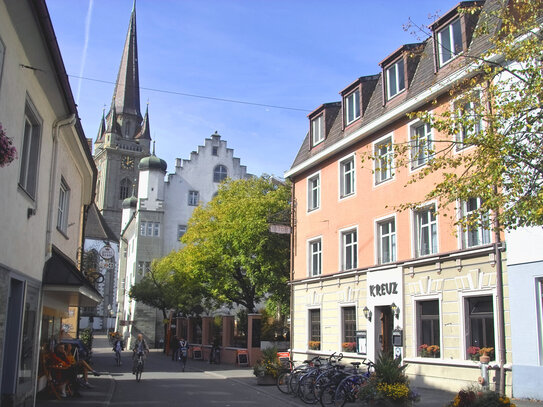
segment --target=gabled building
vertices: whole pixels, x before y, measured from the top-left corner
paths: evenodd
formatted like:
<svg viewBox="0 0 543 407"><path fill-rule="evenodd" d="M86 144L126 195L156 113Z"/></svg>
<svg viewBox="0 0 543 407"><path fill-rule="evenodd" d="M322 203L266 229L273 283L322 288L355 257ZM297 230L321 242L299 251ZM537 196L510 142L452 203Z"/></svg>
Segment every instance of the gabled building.
<svg viewBox="0 0 543 407"><path fill-rule="evenodd" d="M163 315L159 310L130 299L129 294L130 287L141 280L149 271L152 261L181 248L180 239L186 231L189 220L195 208L210 201L217 192L219 184L227 178L242 179L250 176L243 165L219 134L215 133L205 140L204 144L191 154L189 159L177 159L174 173L168 174L165 181L167 166L165 162L154 155L142 159L139 164L139 182L136 195L123 200L123 210L120 249L119 280L118 297L120 313L117 326L129 343L138 333L142 333L148 342L158 347L161 340L165 340L164 335Z"/></svg>
<svg viewBox="0 0 543 407"><path fill-rule="evenodd" d="M349 359L375 358L382 352L390 352L408 363L407 372L414 384L456 391L476 382L481 373L478 360L473 360L473 348L492 348L491 363L495 366L501 340L506 344L506 391L511 394L511 337L507 288L504 300L506 337L500 337L495 237L483 225L463 230L454 225L455 220L481 205L478 197L441 209L436 201L426 202L415 210L396 210L401 203L422 201L440 175L432 174L412 184L406 184L427 166L435 139L439 139L437 131L421 121L408 118L406 114L421 110L436 112L454 108L455 102L449 94L450 88L468 75L469 59L461 56L468 53L477 54L488 48L487 36L473 37L480 13L460 13L459 8L465 6L481 6L487 11L499 5L497 1L482 2L461 2L431 25L432 36L422 43L403 45L380 62L381 73L359 78L340 92L341 101L323 104L309 115L309 130L289 171L285 174L293 183L295 205L292 264L292 351L295 360L342 351ZM393 145L397 143L410 143L410 157L408 166L396 166ZM490 387L498 386L499 375L492 371ZM505 285L508 279L504 260L502 266ZM363 155L376 158L362 162ZM459 148L454 154L464 154Z"/></svg>
<svg viewBox="0 0 543 407"><path fill-rule="evenodd" d="M26 406L34 404L38 374L40 342L53 345L61 333L63 320L68 317L70 307L89 306L94 305L101 300L100 295L79 270L79 255L82 247L85 214L92 201L96 175L96 169L84 134L46 5L44 0L24 0L14 1L0 0L0 122L8 137L12 138L19 157L8 165L0 168L0 234L0 382L2 406ZM38 380L38 389L44 383Z"/></svg>

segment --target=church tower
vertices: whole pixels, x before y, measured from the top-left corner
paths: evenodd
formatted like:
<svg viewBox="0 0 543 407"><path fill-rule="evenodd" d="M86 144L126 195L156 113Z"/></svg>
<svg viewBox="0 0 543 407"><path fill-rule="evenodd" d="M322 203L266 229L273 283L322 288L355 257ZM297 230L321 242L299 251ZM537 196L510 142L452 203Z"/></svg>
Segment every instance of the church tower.
<svg viewBox="0 0 543 407"><path fill-rule="evenodd" d="M139 81L136 24L136 11L134 2L123 52L109 112L105 116L105 110L100 123L98 134L94 144L95 150L94 158L98 171L98 175L96 187L96 205L108 224L118 237L121 231L122 204L123 200L131 196L133 187L138 184L138 164L142 158L150 155L150 133L148 111L148 107L143 118L141 114L140 106Z"/></svg>

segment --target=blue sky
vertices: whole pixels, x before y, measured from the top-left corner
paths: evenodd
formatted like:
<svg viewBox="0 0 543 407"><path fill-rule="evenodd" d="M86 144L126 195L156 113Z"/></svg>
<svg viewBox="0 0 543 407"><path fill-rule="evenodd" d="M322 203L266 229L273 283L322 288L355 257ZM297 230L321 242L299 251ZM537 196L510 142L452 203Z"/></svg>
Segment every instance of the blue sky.
<svg viewBox="0 0 543 407"><path fill-rule="evenodd" d="M449 0L188 0L137 0L137 23L142 115L148 100L151 134L156 143L156 155L166 160L172 172L176 157L186 158L216 130L251 173L282 176L290 167L309 127L307 114L322 104L341 100L338 92L359 77L379 73L379 62L403 44L421 40L402 28L410 19L420 25L427 25L459 2ZM46 0L86 135L95 139L104 105L109 108L129 21L133 0ZM208 98L226 99L285 108L278 108L220 101Z"/></svg>

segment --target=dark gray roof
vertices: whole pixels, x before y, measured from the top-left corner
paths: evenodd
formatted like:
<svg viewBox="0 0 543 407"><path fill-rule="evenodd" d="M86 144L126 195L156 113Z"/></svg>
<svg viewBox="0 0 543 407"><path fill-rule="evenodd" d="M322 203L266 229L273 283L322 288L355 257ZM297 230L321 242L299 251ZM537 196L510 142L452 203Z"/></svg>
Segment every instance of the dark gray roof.
<svg viewBox="0 0 543 407"><path fill-rule="evenodd" d="M109 226L107 222L98 209L95 203L92 203L89 208L85 228L85 238L87 239L106 240L116 242L118 242L116 235Z"/></svg>
<svg viewBox="0 0 543 407"><path fill-rule="evenodd" d="M373 91L366 109L359 120L347 128L343 130L343 107L336 116L333 124L331 125L324 141L314 148L310 148L310 137L307 133L291 167L291 169L305 162L329 147L333 146L356 131L380 118L406 101L420 95L434 85L438 84L453 73L472 62L471 58L459 58L436 71L435 67L434 46L433 38L429 38L422 43L422 53L416 65L414 74L408 88L401 94L388 101L384 101L383 82L382 72L378 74L378 81ZM489 40L490 34L473 37L465 55L479 55L490 48ZM487 0L484 4L481 15L500 8L500 0ZM382 128L374 130L370 136L376 138L391 129ZM382 60L385 61L390 57L386 57ZM399 51L398 49L388 56ZM468 18L478 18L477 16Z"/></svg>

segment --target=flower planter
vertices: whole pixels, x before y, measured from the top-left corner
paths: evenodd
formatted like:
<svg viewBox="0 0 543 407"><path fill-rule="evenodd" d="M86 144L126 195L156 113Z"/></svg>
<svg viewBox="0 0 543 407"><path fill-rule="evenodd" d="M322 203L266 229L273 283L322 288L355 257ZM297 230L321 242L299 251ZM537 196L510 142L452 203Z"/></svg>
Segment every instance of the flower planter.
<svg viewBox="0 0 543 407"><path fill-rule="evenodd" d="M257 385L276 385L276 378L275 378L271 375L264 375L262 376L257 376Z"/></svg>

